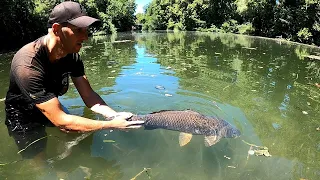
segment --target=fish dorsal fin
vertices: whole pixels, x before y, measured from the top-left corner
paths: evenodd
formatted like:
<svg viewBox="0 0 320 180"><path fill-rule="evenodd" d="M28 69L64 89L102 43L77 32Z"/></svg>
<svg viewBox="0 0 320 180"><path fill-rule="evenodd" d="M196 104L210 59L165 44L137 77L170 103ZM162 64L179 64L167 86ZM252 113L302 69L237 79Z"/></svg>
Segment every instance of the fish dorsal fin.
<svg viewBox="0 0 320 180"><path fill-rule="evenodd" d="M191 114L201 115L201 114L197 112L190 109L185 109L187 110L161 110L152 112L149 114L155 114L165 112L187 112Z"/></svg>
<svg viewBox="0 0 320 180"><path fill-rule="evenodd" d="M163 112L174 111L172 110L160 110L158 111L152 112L149 114L154 114Z"/></svg>
<svg viewBox="0 0 320 180"><path fill-rule="evenodd" d="M193 135L188 133L181 132L179 136L179 144L181 147L186 145L187 144L191 141Z"/></svg>
<svg viewBox="0 0 320 180"><path fill-rule="evenodd" d="M205 136L204 141L205 146L208 147L209 147L215 144L220 141L221 137L216 135L213 135L209 136Z"/></svg>

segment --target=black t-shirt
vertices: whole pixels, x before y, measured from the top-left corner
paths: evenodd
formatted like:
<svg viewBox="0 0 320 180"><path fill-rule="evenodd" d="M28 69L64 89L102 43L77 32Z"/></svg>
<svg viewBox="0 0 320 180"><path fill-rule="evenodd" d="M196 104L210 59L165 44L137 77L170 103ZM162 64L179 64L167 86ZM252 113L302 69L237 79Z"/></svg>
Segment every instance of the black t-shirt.
<svg viewBox="0 0 320 180"><path fill-rule="evenodd" d="M49 57L48 50L43 41L45 37L42 37L30 43L21 48L15 55L12 61L10 73L10 85L6 97L6 125L11 127L12 130L24 131L29 128L36 125L45 125L50 122L35 105L41 103L45 102L55 97L62 95L67 92L69 84L69 74L73 77L78 77L84 75L84 68L83 64L78 53L70 54L54 62L49 61Z"/></svg>

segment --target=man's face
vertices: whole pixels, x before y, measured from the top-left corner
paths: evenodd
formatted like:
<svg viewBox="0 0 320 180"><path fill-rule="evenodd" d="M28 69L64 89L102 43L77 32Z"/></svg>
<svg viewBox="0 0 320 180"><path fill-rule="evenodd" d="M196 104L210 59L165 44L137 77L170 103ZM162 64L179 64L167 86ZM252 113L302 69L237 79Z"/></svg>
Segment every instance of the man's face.
<svg viewBox="0 0 320 180"><path fill-rule="evenodd" d="M62 27L62 33L61 42L64 50L68 53L76 53L80 51L80 49L82 46L83 41L87 40L88 38L87 28L82 28L72 25L68 23L68 24Z"/></svg>

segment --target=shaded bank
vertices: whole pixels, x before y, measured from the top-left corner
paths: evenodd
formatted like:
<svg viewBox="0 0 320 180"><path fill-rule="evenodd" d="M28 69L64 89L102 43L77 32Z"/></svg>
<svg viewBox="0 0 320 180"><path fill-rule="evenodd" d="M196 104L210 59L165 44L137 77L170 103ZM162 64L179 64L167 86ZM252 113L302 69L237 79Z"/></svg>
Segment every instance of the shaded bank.
<svg viewBox="0 0 320 180"><path fill-rule="evenodd" d="M0 8L1 13L0 16L0 42L2 42L0 46L0 52L6 52L19 49L24 45L47 33L47 20L52 8L62 1L58 0L20 0L16 1L6 0L2 0ZM95 0L91 1L75 0L85 8L88 15L100 19L100 23L95 23L89 30L90 32L103 31L107 33L112 33L130 30L134 24L134 18L135 20L134 12L136 5L133 0L124 1L110 0Z"/></svg>
<svg viewBox="0 0 320 180"><path fill-rule="evenodd" d="M228 32L258 36L270 37L274 38L279 37L289 40L303 43L320 45L320 0L309 1L305 0L291 1L282 0L278 1L272 0L226 0L222 1L194 0L187 1L183 0L170 1L164 0L153 0L146 8L146 13L137 15L138 23L143 23L143 30L176 30L220 32Z"/></svg>

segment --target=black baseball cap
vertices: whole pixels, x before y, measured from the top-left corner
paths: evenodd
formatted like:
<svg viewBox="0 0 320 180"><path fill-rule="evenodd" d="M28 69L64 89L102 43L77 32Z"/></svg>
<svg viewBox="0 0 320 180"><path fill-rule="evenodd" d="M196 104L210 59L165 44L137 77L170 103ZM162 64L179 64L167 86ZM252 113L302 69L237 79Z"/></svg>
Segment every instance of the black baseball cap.
<svg viewBox="0 0 320 180"><path fill-rule="evenodd" d="M87 27L91 25L93 23L100 20L86 15L85 9L78 3L76 2L69 1L65 1L55 6L50 14L47 26L49 29L55 23L60 23L58 24L65 23L69 23L75 26L80 27Z"/></svg>

